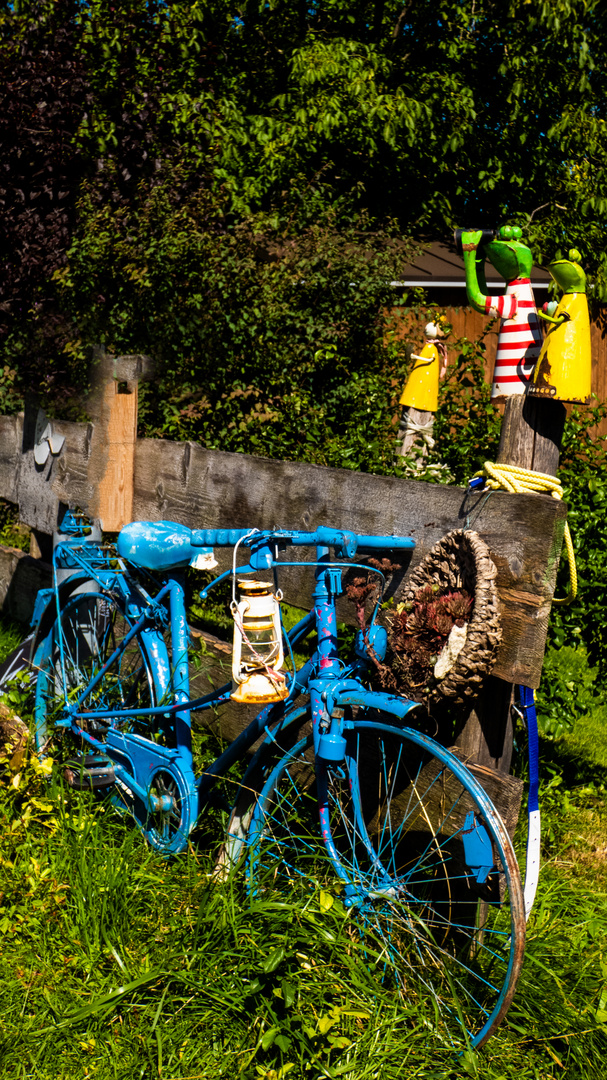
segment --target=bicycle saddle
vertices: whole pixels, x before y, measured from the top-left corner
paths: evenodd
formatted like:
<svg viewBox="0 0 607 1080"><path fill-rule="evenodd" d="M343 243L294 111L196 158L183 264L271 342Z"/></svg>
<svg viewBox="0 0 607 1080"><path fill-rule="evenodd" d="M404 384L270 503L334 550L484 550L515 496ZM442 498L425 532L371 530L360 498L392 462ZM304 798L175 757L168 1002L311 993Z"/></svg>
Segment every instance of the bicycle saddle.
<svg viewBox="0 0 607 1080"><path fill-rule="evenodd" d="M153 522L145 521L131 522L120 531L117 542L117 547L119 555L135 565L154 571L160 571L187 566L195 562L198 568L211 569L216 565L212 547L204 547L192 544L193 530L183 525L168 521Z"/></svg>
<svg viewBox="0 0 607 1080"><path fill-rule="evenodd" d="M189 566L199 569L212 569L218 565L213 554L213 546L232 546L252 531L248 529L218 529L192 530L184 525L168 521L153 522L139 521L128 524L119 533L117 547L119 555L135 565L151 570L160 571Z"/></svg>

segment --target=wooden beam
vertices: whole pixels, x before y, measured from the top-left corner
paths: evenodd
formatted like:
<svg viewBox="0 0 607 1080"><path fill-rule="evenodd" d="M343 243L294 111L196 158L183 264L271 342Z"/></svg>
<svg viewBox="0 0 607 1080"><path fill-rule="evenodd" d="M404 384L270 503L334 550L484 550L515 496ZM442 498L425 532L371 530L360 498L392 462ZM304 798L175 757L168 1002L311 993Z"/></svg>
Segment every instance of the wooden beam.
<svg viewBox="0 0 607 1080"><path fill-rule="evenodd" d="M140 378L149 378L152 370L151 360L142 355L115 357L108 354L99 346L95 351L93 371L93 389L86 406L93 421L93 431L87 467L87 482L91 489L88 505L90 516L99 521L101 528L110 532L118 531L133 518L133 485L135 445L137 433L138 386Z"/></svg>
<svg viewBox="0 0 607 1080"><path fill-rule="evenodd" d="M454 486L433 485L318 466L208 450L194 444L155 440L137 440L134 451L134 479L133 520L174 520L192 527L233 526L307 528L326 523L360 532L412 535L418 544L404 573L416 565L441 537L453 528L475 528L487 543L498 571L497 583L504 637L493 674L505 681L539 685L549 612L560 554L566 507L547 496L474 493ZM101 470L96 455L96 424L53 423L56 432L66 437L61 454L36 479L36 498L28 494L26 523L47 533L55 527L49 507L72 503L94 518L98 502L95 478ZM288 599L301 607L309 603L312 573L303 570L290 573L286 586ZM344 604L340 613L350 621L351 608ZM395 578L394 594L404 578ZM13 456L6 466L14 472Z"/></svg>
<svg viewBox="0 0 607 1080"><path fill-rule="evenodd" d="M19 515L21 522L42 532L50 534L57 528L60 508L59 500L52 487L52 480L58 459L50 453L44 464L38 464L35 459L34 448L48 424L48 419L44 411L33 400L26 403L23 419L22 436L22 451L20 457L17 499L19 506Z"/></svg>
<svg viewBox="0 0 607 1080"><path fill-rule="evenodd" d="M122 382L113 380L105 386L102 422L104 436L102 449L96 445L98 457L90 461L98 478L92 516L99 520L102 530L116 532L133 519L133 486L135 445L137 430L138 382Z"/></svg>
<svg viewBox="0 0 607 1080"><path fill-rule="evenodd" d="M434 485L299 463L292 463L204 449L195 445L156 440L139 440L136 447L134 518L146 520L170 519L194 527L258 527L313 528L323 523L360 532L412 535L417 545L407 569L412 569L447 531L468 526L477 530L488 545L498 571L497 581L504 637L494 672L502 679L538 686L566 512L566 507L547 496L516 496L501 492L473 494L453 486ZM309 602L311 574L293 572L286 582L287 599L304 608ZM347 605L341 605L341 617L351 617Z"/></svg>
<svg viewBox="0 0 607 1080"><path fill-rule="evenodd" d="M458 744L474 762L496 769L501 775L509 773L513 749L512 703L515 685L520 684L536 689L539 685L550 611L550 602L538 606L536 592L528 590L527 583L519 579L501 587L500 594L502 610L509 613L504 622L504 641L492 677L487 680L480 695L457 736ZM566 413L563 403L514 395L505 404L497 462L556 476ZM544 558L545 574L550 575L560 556L564 526L563 518L553 535L553 546ZM518 559L513 551L510 564L515 579ZM503 662L511 652L515 642L516 663ZM535 658L541 654L539 668ZM542 573L538 563L536 573Z"/></svg>
<svg viewBox="0 0 607 1080"><path fill-rule="evenodd" d="M566 406L560 402L535 398L529 398L525 395L513 395L506 403L502 424L500 442L497 458L498 463L507 464L555 476L558 468L560 449L566 417Z"/></svg>

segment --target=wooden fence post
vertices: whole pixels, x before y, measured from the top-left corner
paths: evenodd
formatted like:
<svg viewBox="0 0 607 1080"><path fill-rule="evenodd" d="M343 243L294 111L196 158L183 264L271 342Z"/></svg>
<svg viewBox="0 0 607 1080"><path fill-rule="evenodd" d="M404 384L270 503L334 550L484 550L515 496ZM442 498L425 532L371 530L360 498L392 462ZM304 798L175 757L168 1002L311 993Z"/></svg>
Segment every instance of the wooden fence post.
<svg viewBox="0 0 607 1080"><path fill-rule="evenodd" d="M151 362L147 357L140 355L113 357L108 355L101 346L94 349L93 390L88 403L88 409L94 424L89 465L89 479L94 495L90 509L91 516L98 520L104 532L115 532L132 520L135 447L137 435L138 387L140 378L150 378Z"/></svg>
<svg viewBox="0 0 607 1080"><path fill-rule="evenodd" d="M562 403L514 394L506 403L497 461L501 464L508 464L556 476L567 409ZM457 744L472 761L484 766L489 766L502 773L509 773L513 746L513 729L511 711L513 685L497 677L489 677L479 699L456 739ZM545 638L545 627L538 622L538 634Z"/></svg>

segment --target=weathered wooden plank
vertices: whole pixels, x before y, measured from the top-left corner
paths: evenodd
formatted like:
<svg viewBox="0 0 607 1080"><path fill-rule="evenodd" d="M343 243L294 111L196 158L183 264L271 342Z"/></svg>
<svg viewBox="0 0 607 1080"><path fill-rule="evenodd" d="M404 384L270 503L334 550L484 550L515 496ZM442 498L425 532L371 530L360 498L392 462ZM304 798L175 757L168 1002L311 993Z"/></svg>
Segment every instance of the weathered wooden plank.
<svg viewBox="0 0 607 1080"><path fill-rule="evenodd" d="M461 488L408 481L298 463L286 462L207 450L197 446L157 440L138 440L135 458L134 517L147 520L171 519L193 527L258 527L313 528L323 523L360 532L412 535L417 545L408 569L413 568L446 531L469 526L477 530L489 546L498 571L497 586L502 606L503 641L494 673L507 681L539 686L548 618L560 553L566 507L547 496L471 493ZM309 576L292 576L287 585L288 600L301 606L309 605Z"/></svg>
<svg viewBox="0 0 607 1080"><path fill-rule="evenodd" d="M18 481L23 433L23 413L13 416L0 416L0 497L14 503L18 503Z"/></svg>
<svg viewBox="0 0 607 1080"><path fill-rule="evenodd" d="M444 819L443 837L462 832L468 812L475 809L474 801L453 773L434 757L423 763L427 755L410 745L406 766L401 765L398 773L394 770L399 782L392 790L390 818L394 831L404 819L411 821L415 831L430 829L431 823ZM500 811L509 833L513 835L516 827L524 784L521 779L501 774L492 769L468 762L460 747L453 746L449 749L461 760L466 762L494 803L500 806ZM363 805L371 806L377 803L377 778L382 775L382 764L379 759L380 748L375 737L370 732L360 737L362 746L361 759L366 765L360 776ZM386 737L385 745L381 749L391 764L391 754L398 755L399 743L395 743L392 750L390 737ZM374 818L367 820L370 835L374 830ZM418 813L410 809L418 804Z"/></svg>
<svg viewBox="0 0 607 1080"><path fill-rule="evenodd" d="M365 532L412 535L418 543L410 564L413 568L440 537L453 528L474 527L488 544L498 570L497 586L502 604L503 641L494 673L506 681L538 686L566 508L547 496L515 496L500 492L472 494L458 487L433 485L330 468L206 450L194 444L155 440L137 440L135 448L133 518L157 520L167 518L193 527L236 526L311 528L323 523ZM54 423L54 430L67 439L60 455L39 470L33 462L33 443L23 456L24 487L18 491L24 522L47 533L56 527L59 503L74 504L95 517L97 482L105 470L104 451L95 448L102 428L95 424ZM292 602L304 606L309 603L311 574L292 571L287 592Z"/></svg>
<svg viewBox="0 0 607 1080"><path fill-rule="evenodd" d="M193 628L192 633L192 642L195 659L190 665L190 686L192 699L202 696L220 688L231 680L231 661L232 645L214 636ZM209 729L221 739L227 742L233 741L255 717L259 711L259 706L246 706L229 701L218 709L200 710L192 714L193 727L205 727ZM257 743L250 749L250 753L257 747Z"/></svg>
<svg viewBox="0 0 607 1080"><path fill-rule="evenodd" d="M117 531L133 518L132 507L134 456L137 424L138 380L150 378L153 366L149 358L141 354L116 357L107 354L101 346L95 350L92 373L93 389L87 401L87 409L93 422L93 430L87 466L87 477L91 490L88 512L107 531Z"/></svg>
<svg viewBox="0 0 607 1080"><path fill-rule="evenodd" d="M65 442L58 456L50 455L43 466L37 466L34 457L34 448L37 435L48 421L43 410L36 410L26 413L23 437L23 448L20 458L20 473L16 500L19 504L20 517L23 522L41 532L51 534L57 527L62 505L76 505L89 513L95 497L95 484L88 474L92 440L94 429L92 424L52 420L52 433L65 437Z"/></svg>
<svg viewBox="0 0 607 1080"><path fill-rule="evenodd" d="M93 454L95 427L92 423L75 423L54 421L54 428L58 434L65 436L65 444L55 463L50 479L53 492L64 505L78 507L93 517L93 508L95 500L95 480L89 475L91 458Z"/></svg>
<svg viewBox="0 0 607 1080"><path fill-rule="evenodd" d="M151 377L152 362L142 354L113 357L98 348L93 371L93 390L87 402L87 409L92 422L87 425L56 425L56 431L66 435L66 444L52 480L53 491L64 504L77 506L98 522L107 531L116 531L133 519L132 502L134 459L137 421L138 381Z"/></svg>
<svg viewBox="0 0 607 1080"><path fill-rule="evenodd" d="M458 725L454 733L454 738L463 755L466 762L472 761L483 767L487 767L503 776L509 772L513 748L513 729L511 713L511 706L513 691L512 683L492 674L485 680L480 695L474 700L474 706L468 713L458 717ZM498 807L502 813L501 803L496 799Z"/></svg>
<svg viewBox="0 0 607 1080"><path fill-rule="evenodd" d="M530 398L520 395L514 395L506 402L497 457L498 462L556 476L559 462L560 449L566 417L566 407L560 402Z"/></svg>
<svg viewBox="0 0 607 1080"><path fill-rule="evenodd" d="M23 426L23 437L18 486L19 517L23 523L46 533L52 533L57 527L59 519L59 500L51 488L51 477L55 467L56 457L50 453L44 464L39 465L34 458L34 449L49 421L44 411L34 404L30 405L26 404Z"/></svg>
<svg viewBox="0 0 607 1080"><path fill-rule="evenodd" d="M470 761L460 746L451 746L450 750L465 763L482 786L498 809L511 838L514 838L519 816L524 788L524 782L521 778L508 775L493 768Z"/></svg>

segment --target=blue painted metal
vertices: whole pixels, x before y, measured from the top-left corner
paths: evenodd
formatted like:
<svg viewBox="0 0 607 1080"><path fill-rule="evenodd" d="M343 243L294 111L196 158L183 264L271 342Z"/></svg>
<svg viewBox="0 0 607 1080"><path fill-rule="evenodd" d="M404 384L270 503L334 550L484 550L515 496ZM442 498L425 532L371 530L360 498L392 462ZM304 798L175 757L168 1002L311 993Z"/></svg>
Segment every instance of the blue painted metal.
<svg viewBox="0 0 607 1080"><path fill-rule="evenodd" d="M175 702L187 706L189 699L189 669L188 662L189 632L183 583L183 578L176 577L169 579L172 658L172 673L173 695ZM180 761L188 771L193 772L191 736L191 721L189 707L178 710L174 715L175 735L178 748Z"/></svg>
<svg viewBox="0 0 607 1080"><path fill-rule="evenodd" d="M378 900L399 901L398 883L382 863L365 828L358 768L351 749L360 727L406 732L410 741L444 763L474 797L480 812L495 816L491 800L460 761L428 737L402 724L418 703L370 690L365 686L369 646L381 660L386 650L386 631L376 624L377 606L367 630L357 636L354 658L345 663L338 653L335 599L341 594L342 559L350 568L356 555L385 549L409 551L416 545L410 537L372 537L321 526L312 533L295 530L190 530L173 522L143 523L128 525L119 536L117 552L85 539L76 531L55 550L55 567L73 569L73 576L42 595L36 609L35 663L39 668L38 685L51 694L56 674L53 641L59 646L66 701L53 701L56 727L68 729L78 746L103 758L114 771L116 794L154 847L170 856L184 849L201 808L212 798L213 785L262 735L266 738L242 780L245 787L265 749L287 728L311 715L316 767L320 827L326 850L342 886L346 905L370 913ZM290 649L315 631L317 645L311 658L294 673L288 700L267 706L200 776L195 776L191 742L191 710L214 707L229 697L230 684L192 701L189 694L188 635L182 570L198 552L237 544L248 562L236 568L238 574L302 565L279 556L296 546L315 546L313 608L287 635ZM106 661L104 652L97 670L69 692L62 624L83 597L70 596L70 590L92 581L95 601L108 597L123 612L128 628ZM362 877L354 882L332 836L328 796L329 774L349 780L357 837L373 870L373 892L366 895ZM151 687L151 704L133 708L104 706L103 687L119 681L121 660L133 642L140 648ZM495 868L491 838L481 822L470 812L461 831L465 872L480 887ZM494 1011L472 1042L481 1045L505 999L507 979ZM44 692L36 699L36 726L45 736L51 721L44 711ZM57 610L57 621L49 632L48 623L51 601ZM392 726L381 723L382 709L392 718ZM309 700L302 708L294 702L301 694ZM231 574L220 575L202 594ZM292 750L294 758L302 749L305 739ZM515 958L510 953L508 975Z"/></svg>
<svg viewBox="0 0 607 1080"><path fill-rule="evenodd" d="M373 625L371 627L357 631L355 639L355 653L362 660L366 662L369 656L368 649L372 648L378 660L383 661L386 655L387 649L387 631L383 626Z"/></svg>
<svg viewBox="0 0 607 1080"><path fill-rule="evenodd" d="M54 599L55 593L53 588L45 588L38 591L34 605L30 626L33 627L37 625L49 603Z"/></svg>
<svg viewBox="0 0 607 1080"><path fill-rule="evenodd" d="M75 701L69 705L69 711L74 712L78 710L90 694L105 677L125 650L127 646L147 625L154 616L154 609L146 609L137 621L131 628L106 662L93 678ZM170 585L166 585L160 592L156 598L157 601L170 592ZM64 686L68 686L64 673ZM129 710L126 710L126 715L129 716Z"/></svg>
<svg viewBox="0 0 607 1080"><path fill-rule="evenodd" d="M152 776L161 776L165 785L175 782L184 822L191 828L217 777L229 769L264 731L272 739L272 728L294 721L290 703L300 692L310 696L315 744L324 761L334 764L345 761L347 724L334 708L350 701L366 704L379 699L365 690L360 681L368 657L359 647L355 660L346 666L338 656L335 599L341 594L341 566L331 562L331 548L338 560L353 558L358 551L411 550L415 543L410 537L364 536L323 526L310 533L297 530L191 529L173 522L135 522L120 531L116 552L84 538L82 522L76 521L64 529L68 536L55 550L55 566L73 569L74 575L62 587L56 582L52 593L60 625L83 597L65 600L61 590L88 581L98 588L97 598L107 594L119 600L130 627L106 661L69 700L63 635L55 629L61 660L65 698L63 714L56 717L56 726L69 729L79 744L108 757L124 790L131 790L134 816L153 843L163 844L148 826L146 815L162 812L169 796L152 794ZM312 658L295 673L289 701L267 707L198 779L193 774L190 708L209 708L228 698L229 684L193 702L189 698L188 629L181 571L199 551L238 544L247 552L248 563L238 568L238 574L298 564L280 560L278 553L297 546L316 546L314 607L288 635L291 648L315 629L318 643ZM144 708L105 708L92 704L105 679L115 679L123 655L135 639L148 666L156 703ZM385 648L385 631L372 621L367 636L379 656ZM170 748L141 733L148 718L152 730L171 731ZM144 587L133 573L133 567L167 576ZM187 842L187 829L179 827L164 849L174 851ZM40 597L36 621L40 627L52 596L48 592ZM49 663L47 638L38 642L36 654L43 667ZM106 729L104 738L87 728L96 723ZM37 724L47 723L37 699ZM40 679L48 688L53 676L44 671ZM137 734L127 729L134 721L139 725ZM403 716L414 704L406 703ZM164 638L169 635L170 653Z"/></svg>
<svg viewBox="0 0 607 1080"><path fill-rule="evenodd" d="M345 739L338 730L319 734L317 757L324 762L334 764L342 763L345 759L346 749L347 744Z"/></svg>
<svg viewBox="0 0 607 1080"><path fill-rule="evenodd" d="M494 866L494 859L491 840L487 831L484 827L475 817L471 810L466 816L462 832L465 862L474 875L478 884L484 884Z"/></svg>
<svg viewBox="0 0 607 1080"><path fill-rule="evenodd" d="M119 533L117 547L119 555L135 565L154 571L163 571L188 566L194 557L203 550L211 553L213 546L232 546L251 530L192 530L178 523L162 521L160 522L134 522L124 527Z"/></svg>

